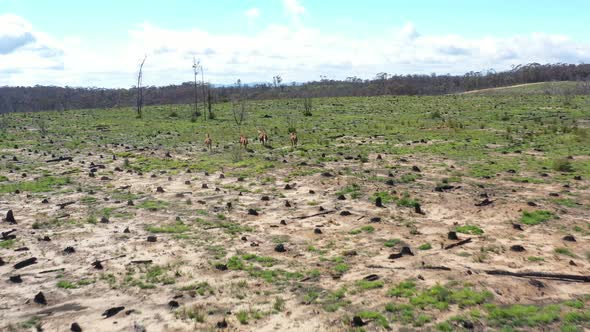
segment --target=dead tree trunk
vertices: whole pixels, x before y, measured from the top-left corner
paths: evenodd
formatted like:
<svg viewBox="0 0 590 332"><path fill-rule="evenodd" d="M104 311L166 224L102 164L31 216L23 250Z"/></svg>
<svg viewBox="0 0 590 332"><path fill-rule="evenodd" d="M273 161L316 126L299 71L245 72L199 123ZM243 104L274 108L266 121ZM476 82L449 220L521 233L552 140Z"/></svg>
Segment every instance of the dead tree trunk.
<svg viewBox="0 0 590 332"><path fill-rule="evenodd" d="M137 78L137 116L138 118L142 118L143 95L142 79L142 75L143 67L147 57L147 55L146 55L140 65L140 66Z"/></svg>

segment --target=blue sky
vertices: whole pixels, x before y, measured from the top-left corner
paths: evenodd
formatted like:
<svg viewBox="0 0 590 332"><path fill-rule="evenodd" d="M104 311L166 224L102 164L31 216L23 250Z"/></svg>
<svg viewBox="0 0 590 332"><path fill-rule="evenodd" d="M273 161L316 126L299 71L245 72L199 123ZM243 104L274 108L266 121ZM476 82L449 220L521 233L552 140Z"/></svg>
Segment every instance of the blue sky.
<svg viewBox="0 0 590 332"><path fill-rule="evenodd" d="M120 87L130 87L138 59L147 54L145 83L155 85L172 84L190 80L190 63L194 55L203 62L208 80L217 83L230 83L240 78L244 81L270 81L273 75L280 74L288 81L316 80L321 74L334 78L357 76L368 78L379 72L398 74L417 73L460 73L494 68L504 70L515 64L533 62L590 62L590 39L586 17L590 10L590 1L508 0L489 1L444 0L400 1L375 0L353 1L319 0L251 0L85 1L0 0L0 85L28 85L41 84Z"/></svg>

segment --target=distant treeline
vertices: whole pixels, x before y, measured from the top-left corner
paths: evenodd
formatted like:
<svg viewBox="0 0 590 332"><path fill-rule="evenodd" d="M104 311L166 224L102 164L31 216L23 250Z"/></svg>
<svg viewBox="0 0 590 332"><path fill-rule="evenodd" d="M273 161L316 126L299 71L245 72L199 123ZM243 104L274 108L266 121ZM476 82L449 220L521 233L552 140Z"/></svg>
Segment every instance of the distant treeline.
<svg viewBox="0 0 590 332"><path fill-rule="evenodd" d="M232 86L210 86L213 102L221 102L235 100L250 100L280 98L391 95L437 95L455 93L479 89L507 86L517 84L554 81L590 81L590 64L544 64L532 63L513 67L510 71L497 72L493 70L485 72L470 72L463 75L390 75L386 73L379 73L372 79L365 80L355 77L349 77L345 80L331 80L327 79L301 84L269 84L243 85L238 82ZM0 87L0 113L10 112L96 108L108 108L120 106L133 106L136 102L136 89L77 88L48 86L36 86L32 87ZM194 102L194 85L190 81L182 84L157 87L144 87L144 105L173 104L189 104ZM203 102L204 89L199 87L198 101ZM576 93L588 93L588 91L577 91Z"/></svg>

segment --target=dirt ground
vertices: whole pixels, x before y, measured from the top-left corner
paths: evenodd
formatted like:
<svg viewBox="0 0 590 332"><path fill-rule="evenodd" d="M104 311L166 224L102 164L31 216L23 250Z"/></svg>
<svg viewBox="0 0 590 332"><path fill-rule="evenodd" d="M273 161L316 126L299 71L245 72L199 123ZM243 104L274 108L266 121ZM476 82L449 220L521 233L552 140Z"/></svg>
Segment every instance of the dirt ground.
<svg viewBox="0 0 590 332"><path fill-rule="evenodd" d="M80 154L67 161L46 164L25 177L30 180L44 173L55 175L67 174L73 181L50 192L1 194L0 211L3 217L12 209L17 224L2 221L2 233L15 228L16 242L9 248L1 248L0 284L0 329L5 330L69 331L74 321L85 331L176 331L215 330L221 327L234 331L340 331L352 328L343 318L364 310L377 310L393 300L385 292L396 283L414 279L421 289L456 281L492 293L494 304L546 304L569 300L590 292L590 283L486 274L488 270L525 271L589 275L590 263L585 254L590 248L587 228L590 185L587 179L569 183L568 188L559 183L538 184L509 182L503 173L492 179L466 178L450 183L454 188L441 191L434 190L451 169L460 171L460 166L445 158L430 159L371 154L365 164L353 159L316 165L290 154L285 157L285 167L272 169L246 181L219 172L208 174L182 171L139 174L125 169L123 158ZM232 269L227 259L244 253L273 258L272 268L302 274L268 280L241 268ZM552 210L560 219L514 229L524 211ZM400 199L403 195L419 198L421 212L389 200L379 207L369 198L378 191ZM334 311L324 310L321 304L326 295L342 287L347 287L346 303ZM454 305L443 311L429 310L435 320L421 327L405 327L409 330L434 329L433 324L461 313L462 309ZM358 181L361 176L398 177L404 174L415 174L416 181L391 184ZM23 161L45 162L47 157L19 149L2 152ZM448 233L460 225L479 225L484 234L457 233L459 240L448 240ZM385 286L366 290L356 290L358 280L374 274ZM304 160L314 172L287 178L293 165L298 165ZM180 222L186 226L182 231L166 233L150 230L148 226L176 225ZM578 206L568 207L555 204L551 199L565 195L577 197ZM354 183L360 187L357 199L346 194L341 201L337 192ZM344 273L335 273L333 257L341 256L348 267ZM35 256L36 263L17 270L13 265ZM364 330L379 330L385 328L366 318ZM414 254L389 259L407 245ZM102 316L107 309L120 306L125 308L111 317ZM161 202L158 208L141 208L143 201ZM249 312L249 320L245 323L236 318L239 312ZM2 173L12 181L24 175L6 171ZM472 241L449 249L443 247L468 238ZM36 303L34 297L42 291L47 304ZM233 233L219 223L230 223L240 229ZM567 248L572 255L557 254L556 248ZM388 239L401 239L391 247L383 244ZM475 330L495 329L476 322ZM392 320L390 329L399 330L403 325ZM72 282L74 287L58 287L60 281ZM108 222L101 222L103 209L108 210ZM23 282L14 283L8 278L19 275ZM573 234L576 242L564 241L564 236ZM587 230L581 233L571 231L576 225ZM281 242L287 251L278 252L275 247ZM521 245L525 251L511 251L513 245ZM428 242L433 247L428 250L417 249ZM311 290L317 293L317 300L309 300ZM285 301L283 305L273 305L278 297ZM96 168L96 177L89 177L89 170ZM492 204L478 206L486 197ZM373 230L354 232L369 225ZM92 265L101 260L102 270ZM202 312L204 317L195 318L194 312ZM255 209L258 215L248 214L249 209ZM94 212L97 220L87 220ZM74 202L62 208L58 204ZM63 252L69 246L76 251ZM543 257L538 262L529 257ZM164 271L154 272L155 265Z"/></svg>

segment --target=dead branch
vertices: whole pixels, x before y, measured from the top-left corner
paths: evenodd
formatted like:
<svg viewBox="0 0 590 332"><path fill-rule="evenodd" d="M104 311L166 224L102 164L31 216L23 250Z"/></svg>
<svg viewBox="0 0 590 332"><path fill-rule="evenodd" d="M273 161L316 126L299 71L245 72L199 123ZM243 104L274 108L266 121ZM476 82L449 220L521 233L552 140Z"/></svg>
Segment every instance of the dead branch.
<svg viewBox="0 0 590 332"><path fill-rule="evenodd" d="M336 212L335 210L328 210L330 211L326 211L318 213L312 215L296 217L295 217L291 219L300 220L307 219L313 217L324 215Z"/></svg>
<svg viewBox="0 0 590 332"><path fill-rule="evenodd" d="M444 249L447 250L451 249L455 247L460 246L465 244L470 243L472 242L472 238L467 238L467 239L445 246Z"/></svg>

